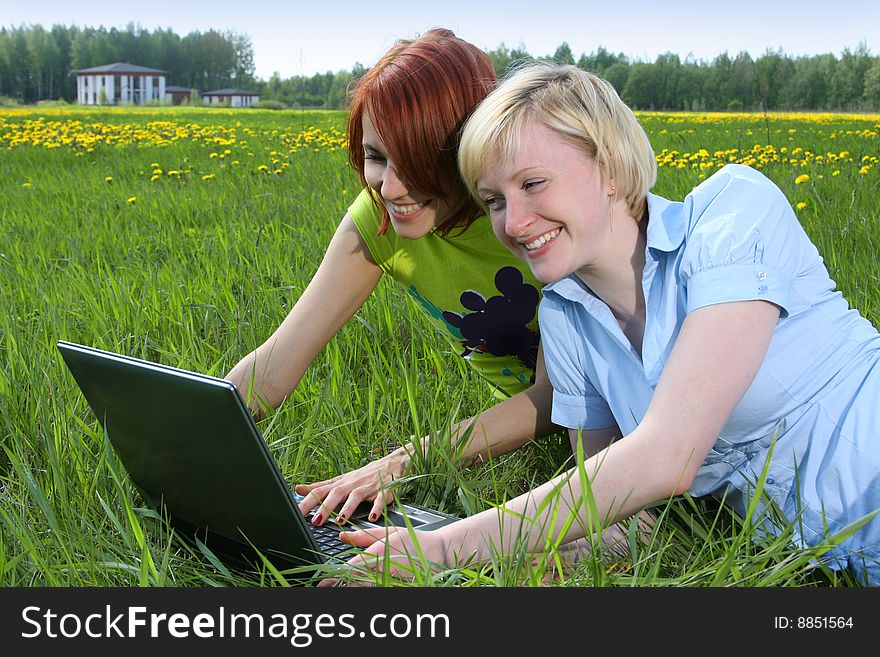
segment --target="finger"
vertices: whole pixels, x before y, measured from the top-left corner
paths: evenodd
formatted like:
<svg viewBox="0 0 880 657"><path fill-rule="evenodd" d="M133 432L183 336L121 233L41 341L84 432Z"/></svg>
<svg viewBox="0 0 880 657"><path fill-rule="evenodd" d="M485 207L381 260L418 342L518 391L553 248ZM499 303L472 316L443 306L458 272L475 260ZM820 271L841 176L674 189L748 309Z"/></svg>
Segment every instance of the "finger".
<svg viewBox="0 0 880 657"><path fill-rule="evenodd" d="M313 489L299 504L301 511L305 514L314 509L315 511L312 522L319 525L322 524L328 519L340 496L338 492L335 496L333 495L334 489L329 484L325 486Z"/></svg>
<svg viewBox="0 0 880 657"><path fill-rule="evenodd" d="M350 518L364 499L365 496L361 489L354 489L349 494L347 499L344 504L339 510L336 519L337 524L342 525Z"/></svg>
<svg viewBox="0 0 880 657"><path fill-rule="evenodd" d="M390 504L393 499L393 494L387 490L380 493L376 498L368 516L368 520L375 523L380 517L386 506Z"/></svg>
<svg viewBox="0 0 880 657"><path fill-rule="evenodd" d="M313 523L317 525L321 525L332 517L335 510L340 504L347 497L349 493L347 488L339 487L334 488L328 487L319 508L313 517Z"/></svg>
<svg viewBox="0 0 880 657"><path fill-rule="evenodd" d="M397 578L412 579L413 573L413 566L409 558L404 552L393 550L389 546L376 544L367 551L353 557L345 564L351 569L345 580L361 585L366 584L375 585L377 573L383 573Z"/></svg>
<svg viewBox="0 0 880 657"><path fill-rule="evenodd" d="M295 492L301 495L305 495L312 491L313 489L321 487L326 486L332 483L333 479L325 480L308 484L296 484L294 487Z"/></svg>
<svg viewBox="0 0 880 657"><path fill-rule="evenodd" d="M305 515L317 506L321 504L323 494L318 492L325 490L322 488L312 488L299 503L300 511Z"/></svg>
<svg viewBox="0 0 880 657"><path fill-rule="evenodd" d="M363 529L355 531L346 531L340 532L339 536L340 540L356 547L368 547L379 541L385 540L398 530L398 528L391 528L386 530L385 528L379 528L375 529Z"/></svg>
<svg viewBox="0 0 880 657"><path fill-rule="evenodd" d="M343 578L339 577L329 577L322 580L317 584L317 587L346 587L350 586L369 587L375 587L375 580L366 575L356 576L352 574Z"/></svg>

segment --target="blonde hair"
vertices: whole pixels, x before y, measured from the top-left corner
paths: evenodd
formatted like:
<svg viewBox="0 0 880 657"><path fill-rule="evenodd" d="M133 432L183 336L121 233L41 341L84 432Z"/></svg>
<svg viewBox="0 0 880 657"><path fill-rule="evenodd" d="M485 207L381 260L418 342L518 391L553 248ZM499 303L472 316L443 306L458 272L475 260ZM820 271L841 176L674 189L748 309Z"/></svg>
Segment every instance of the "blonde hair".
<svg viewBox="0 0 880 657"><path fill-rule="evenodd" d="M563 66L546 63L533 63L513 71L478 107L465 124L460 142L458 159L460 173L471 194L479 200L476 190L477 182L495 161L505 161L518 154L520 133L527 121L536 121L565 137L596 160L605 179L613 179L618 194L625 199L633 217L639 221L646 211L647 194L656 182L657 168L655 156L647 136L630 109L621 99L611 84L599 77L570 65Z"/></svg>

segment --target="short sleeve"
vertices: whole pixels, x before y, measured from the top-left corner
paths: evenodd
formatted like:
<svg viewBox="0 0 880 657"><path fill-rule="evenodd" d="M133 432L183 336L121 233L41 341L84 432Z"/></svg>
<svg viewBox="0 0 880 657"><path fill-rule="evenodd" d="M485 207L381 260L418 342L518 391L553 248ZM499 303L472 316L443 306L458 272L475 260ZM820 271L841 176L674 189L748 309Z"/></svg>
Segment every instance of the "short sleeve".
<svg viewBox="0 0 880 657"><path fill-rule="evenodd" d="M545 362L549 379L553 388L552 410L551 419L555 424L572 429L594 430L615 426L615 420L607 403L589 380L586 352L583 346L584 334L578 330L576 318L566 311L565 305L551 298L545 297L538 308Z"/></svg>
<svg viewBox="0 0 880 657"><path fill-rule="evenodd" d="M788 316L792 310L791 296L792 282L808 263L819 256L801 227L788 200L775 184L758 171L741 165L726 166L685 198L685 215L689 220L680 265L681 280L686 290L686 312L708 305L734 301L764 300L780 306L782 318Z"/></svg>

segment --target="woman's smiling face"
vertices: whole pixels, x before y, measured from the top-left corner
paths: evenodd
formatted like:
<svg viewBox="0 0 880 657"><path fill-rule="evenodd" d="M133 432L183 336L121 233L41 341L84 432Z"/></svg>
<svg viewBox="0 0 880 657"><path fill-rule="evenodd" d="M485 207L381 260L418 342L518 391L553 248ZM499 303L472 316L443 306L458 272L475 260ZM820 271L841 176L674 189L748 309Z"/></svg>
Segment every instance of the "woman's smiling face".
<svg viewBox="0 0 880 657"><path fill-rule="evenodd" d="M612 236L610 217L614 195L612 182L605 180L596 161L571 141L538 122L530 121L525 123L517 141L519 146L514 156L499 163L477 180L477 192L488 208L495 235L512 252L527 263L538 280L548 283L574 272L590 268L600 260L607 240Z"/></svg>
<svg viewBox="0 0 880 657"><path fill-rule="evenodd" d="M449 204L441 199L430 198L410 188L397 170L374 126L368 113L364 113L363 120L364 177L369 187L377 194L388 213L393 230L402 237L409 239L417 239L429 233L432 229L446 221L451 211Z"/></svg>

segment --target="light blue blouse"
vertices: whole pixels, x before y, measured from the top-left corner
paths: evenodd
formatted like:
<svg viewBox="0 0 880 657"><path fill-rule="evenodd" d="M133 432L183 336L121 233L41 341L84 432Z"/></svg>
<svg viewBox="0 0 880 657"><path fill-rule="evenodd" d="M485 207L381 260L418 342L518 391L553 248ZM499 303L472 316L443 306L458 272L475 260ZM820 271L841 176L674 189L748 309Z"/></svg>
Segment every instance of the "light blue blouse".
<svg viewBox="0 0 880 657"><path fill-rule="evenodd" d="M545 287L539 315L546 365L553 388L553 421L561 426L589 430L617 425L625 436L641 422L684 319L691 310L712 304L758 299L775 303L782 312L760 371L731 415L697 475L690 493L722 495L741 515L746 512L750 494L764 467L772 441L776 438L765 491L790 520L802 514L794 533L796 542L814 545L825 536L825 524L832 533L880 508L880 336L875 327L847 304L828 273L817 250L803 230L783 193L764 175L746 166L729 164L698 186L680 203L649 194L646 263L642 281L647 313L641 360L627 340L607 306L573 274ZM862 581L880 586L880 519L878 515L854 536L829 554L832 568L851 566Z"/></svg>

